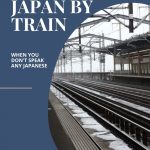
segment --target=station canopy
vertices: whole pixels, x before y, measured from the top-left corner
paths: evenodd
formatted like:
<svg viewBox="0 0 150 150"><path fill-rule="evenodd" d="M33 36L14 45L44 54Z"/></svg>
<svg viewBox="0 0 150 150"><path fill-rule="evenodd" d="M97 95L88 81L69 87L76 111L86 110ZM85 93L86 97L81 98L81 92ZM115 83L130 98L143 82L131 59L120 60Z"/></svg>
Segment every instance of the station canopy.
<svg viewBox="0 0 150 150"><path fill-rule="evenodd" d="M125 4L120 4L109 7L94 14L86 20L74 31L65 44L61 54L66 57L72 55L75 59L75 57L79 57L81 53L85 56L85 55L89 55L91 52L103 54L116 55L126 55L126 54L140 51L149 50L150 48L150 6L142 4L132 3L123 3Z"/></svg>

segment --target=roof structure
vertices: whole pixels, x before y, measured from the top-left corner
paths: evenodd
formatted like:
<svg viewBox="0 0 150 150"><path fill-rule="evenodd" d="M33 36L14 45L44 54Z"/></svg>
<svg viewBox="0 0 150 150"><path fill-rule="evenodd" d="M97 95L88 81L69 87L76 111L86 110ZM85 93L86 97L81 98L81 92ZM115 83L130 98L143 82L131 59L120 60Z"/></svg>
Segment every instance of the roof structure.
<svg viewBox="0 0 150 150"><path fill-rule="evenodd" d="M149 26L149 30L150 28L150 7L141 4L138 6L131 4L126 4L128 3L124 4L121 4L116 6L110 7L95 14L90 17L87 21L83 22L77 30L75 30L79 33L75 35L77 36L71 36L67 41L64 46L62 53L60 54L60 58L69 58L79 58L80 56L84 57L85 56L89 56L91 52L92 53L96 53L113 55L117 55L126 54L143 50L148 49L150 49L150 31L146 30L147 33L142 32L144 33L138 35L136 34L128 39L124 40L121 39L121 32L123 32L121 26L128 29L128 32L134 31L136 29L140 26L145 25ZM97 25L105 24L106 23L110 23L111 27L114 24L119 24L120 28L120 38L117 38L113 36L109 36L105 33L97 34L93 32L89 32L85 33L81 32L81 29L87 28L89 27L90 28ZM137 8L137 6L139 10L142 8L149 8L149 11L145 13L141 17L136 14L133 10L133 9ZM134 16L133 14L129 13L134 13Z"/></svg>
<svg viewBox="0 0 150 150"><path fill-rule="evenodd" d="M146 33L146 34L139 35L131 38L124 41L122 41L118 43L99 49L101 53L102 51L104 52L115 55L119 54L123 54L128 53L136 52L148 49L150 49L150 33Z"/></svg>

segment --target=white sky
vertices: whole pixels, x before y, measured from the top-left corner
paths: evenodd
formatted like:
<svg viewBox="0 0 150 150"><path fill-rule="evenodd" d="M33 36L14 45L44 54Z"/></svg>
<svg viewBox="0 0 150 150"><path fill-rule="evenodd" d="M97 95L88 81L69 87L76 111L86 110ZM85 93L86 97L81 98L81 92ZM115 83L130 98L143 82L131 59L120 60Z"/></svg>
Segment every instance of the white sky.
<svg viewBox="0 0 150 150"><path fill-rule="evenodd" d="M103 32L106 37L116 38L114 39L120 39L119 25L117 21L113 19L109 22L103 22L93 26L82 28L81 33L83 35L89 33L95 34L98 35L102 35ZM129 33L129 29L121 25L121 39L124 40L129 38L133 36L148 32L149 32L149 27L150 25L141 24L134 32L135 33ZM135 4L135 2L133 6L134 12L134 17L138 18L142 18L141 19L149 13L149 9L147 5L141 4ZM106 55L106 71L113 71L113 57L109 55ZM113 15L116 14L121 14L129 16L128 15L128 9L105 9ZM80 58L74 58L73 61L73 72L81 72L81 67ZM98 72L100 71L99 62L99 54L96 54L96 59L94 62L94 53L93 55L93 72ZM84 59L84 72L90 71L90 68L89 57L85 56ZM70 72L71 70L70 65L70 61L67 61L66 68L66 72ZM71 36L70 37L70 38L78 36L78 30L75 30ZM127 4L122 4L120 5L116 5L112 7L126 7L129 5ZM82 38L82 44L86 45L89 41L89 39L85 39L84 37L84 41ZM129 21L128 20L118 19L120 20L127 25L128 25ZM98 18L90 18L84 21L85 22L90 21L96 19L100 19ZM111 42L107 41L105 41L105 46L112 44ZM95 14L107 14L103 11L100 11ZM134 22L134 26L136 26L138 22ZM150 19L149 16L145 19L149 20ZM99 45L92 45L96 47Z"/></svg>

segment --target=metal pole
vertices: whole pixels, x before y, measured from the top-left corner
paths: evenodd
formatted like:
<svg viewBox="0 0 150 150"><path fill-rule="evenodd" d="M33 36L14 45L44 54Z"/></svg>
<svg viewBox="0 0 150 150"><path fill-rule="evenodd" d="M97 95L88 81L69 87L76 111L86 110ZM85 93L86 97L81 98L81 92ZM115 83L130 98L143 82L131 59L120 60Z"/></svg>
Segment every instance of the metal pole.
<svg viewBox="0 0 150 150"><path fill-rule="evenodd" d="M141 56L138 50L138 75L141 75L141 59L140 61Z"/></svg>
<svg viewBox="0 0 150 150"><path fill-rule="evenodd" d="M133 3L129 3L129 7L128 5L129 11L129 32L132 33L134 32L133 17Z"/></svg>
<svg viewBox="0 0 150 150"><path fill-rule="evenodd" d="M81 53L81 71L83 74L83 53Z"/></svg>
<svg viewBox="0 0 150 150"><path fill-rule="evenodd" d="M116 70L116 49L114 49L114 55L113 53L114 63L114 74ZM116 44L115 40L114 43L115 44Z"/></svg>
<svg viewBox="0 0 150 150"><path fill-rule="evenodd" d="M66 72L65 61L65 56L64 59L64 74Z"/></svg>
<svg viewBox="0 0 150 150"><path fill-rule="evenodd" d="M121 27L121 23L119 23L119 36L120 42L122 40L122 36Z"/></svg>
<svg viewBox="0 0 150 150"><path fill-rule="evenodd" d="M91 41L90 43L90 72L92 72L92 56L91 45Z"/></svg>
<svg viewBox="0 0 150 150"><path fill-rule="evenodd" d="M81 72L83 72L83 57L82 52L81 39L81 29L80 26L78 30L79 38L79 51L81 54Z"/></svg>
<svg viewBox="0 0 150 150"><path fill-rule="evenodd" d="M82 53L81 38L81 29L80 26L78 30L79 38L79 52Z"/></svg>
<svg viewBox="0 0 150 150"><path fill-rule="evenodd" d="M71 60L71 65L70 63L71 67L71 74L72 72L72 49L70 54Z"/></svg>
<svg viewBox="0 0 150 150"><path fill-rule="evenodd" d="M150 22L150 4L148 7L149 19ZM149 33L150 31L150 23L149 25Z"/></svg>
<svg viewBox="0 0 150 150"><path fill-rule="evenodd" d="M66 59L65 54L65 47L64 45L63 52L63 57L64 65L63 63L64 67L64 74L66 72L65 65L65 57Z"/></svg>
<svg viewBox="0 0 150 150"><path fill-rule="evenodd" d="M105 54L102 55L103 63L103 72L105 72ZM102 42L104 48L105 46L104 34L103 32L102 36L103 37Z"/></svg>
<svg viewBox="0 0 150 150"><path fill-rule="evenodd" d="M62 63L63 60L61 55L61 74L63 71L63 67L62 69L63 65L63 61Z"/></svg>
<svg viewBox="0 0 150 150"><path fill-rule="evenodd" d="M116 70L116 55L114 53L113 57L114 55L114 74Z"/></svg>
<svg viewBox="0 0 150 150"><path fill-rule="evenodd" d="M130 56L128 52L128 62L129 67L128 70L129 68L128 73L129 75L130 73L131 68L130 63Z"/></svg>
<svg viewBox="0 0 150 150"><path fill-rule="evenodd" d="M101 67L101 53L99 53L99 66L100 72L102 72Z"/></svg>
<svg viewBox="0 0 150 150"><path fill-rule="evenodd" d="M101 69L101 53L99 53L99 66L100 72L102 72ZM99 49L101 49L101 39L99 37Z"/></svg>
<svg viewBox="0 0 150 150"><path fill-rule="evenodd" d="M150 52L149 55L149 63L148 74L150 74Z"/></svg>
<svg viewBox="0 0 150 150"><path fill-rule="evenodd" d="M123 70L123 65L122 60L122 56L120 54L120 72L124 71Z"/></svg>

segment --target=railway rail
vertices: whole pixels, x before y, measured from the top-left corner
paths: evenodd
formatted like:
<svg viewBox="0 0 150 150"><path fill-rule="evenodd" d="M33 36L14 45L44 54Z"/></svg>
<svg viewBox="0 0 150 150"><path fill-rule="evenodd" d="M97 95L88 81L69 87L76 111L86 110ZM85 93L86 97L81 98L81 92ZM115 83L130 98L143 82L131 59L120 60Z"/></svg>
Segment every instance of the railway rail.
<svg viewBox="0 0 150 150"><path fill-rule="evenodd" d="M135 110L130 110L118 104L113 102L113 103L108 100L107 97L101 97L95 94L88 91L87 90L71 83L66 82L62 81L53 81L53 86L60 90L62 92L71 99L80 105L92 114L99 120L103 121L104 124L108 127L112 129L112 131L118 133L124 139L129 142L130 140L130 144L139 149L146 150L150 149L150 118L145 115L141 114L140 110L139 112L135 112Z"/></svg>
<svg viewBox="0 0 150 150"><path fill-rule="evenodd" d="M148 90L139 89L130 87L120 86L122 85L117 85L109 83L99 82L91 81L83 79L77 79L73 81L75 82L74 83L79 85L80 86L91 89L91 90L99 92L110 96L124 100L138 105L143 106L147 108L150 108L150 91Z"/></svg>
<svg viewBox="0 0 150 150"><path fill-rule="evenodd" d="M138 94L140 96L148 97L150 100L150 92L149 90L136 88L134 87L124 86L124 84L121 85L120 83L120 85L112 83L100 82L91 81L83 79L78 79L74 80L80 82L85 83L96 86L104 86L108 88L108 87L112 89L118 90L124 92L128 92L129 94ZM136 95L132 95L134 96Z"/></svg>

